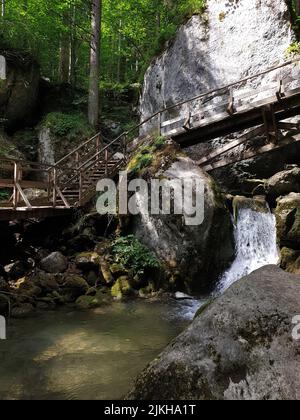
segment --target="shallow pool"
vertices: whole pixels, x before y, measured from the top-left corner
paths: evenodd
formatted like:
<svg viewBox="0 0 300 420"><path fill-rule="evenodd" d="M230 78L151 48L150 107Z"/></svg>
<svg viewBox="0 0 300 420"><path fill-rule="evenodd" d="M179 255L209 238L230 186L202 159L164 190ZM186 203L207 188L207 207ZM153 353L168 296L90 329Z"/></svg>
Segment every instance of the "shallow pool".
<svg viewBox="0 0 300 420"><path fill-rule="evenodd" d="M189 323L195 304L172 302L166 303L143 301L135 301L128 303L119 303L89 312L81 312L69 310L42 313L33 318L25 320L12 320L8 328L8 340L0 342L0 399L120 399L128 392L135 378L149 362L155 358L171 340L181 332Z"/></svg>

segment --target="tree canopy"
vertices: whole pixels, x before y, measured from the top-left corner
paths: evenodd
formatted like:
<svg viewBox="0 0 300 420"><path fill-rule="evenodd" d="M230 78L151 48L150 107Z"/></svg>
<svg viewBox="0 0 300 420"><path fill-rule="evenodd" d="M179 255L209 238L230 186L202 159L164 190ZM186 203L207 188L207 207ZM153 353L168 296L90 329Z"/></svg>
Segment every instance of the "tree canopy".
<svg viewBox="0 0 300 420"><path fill-rule="evenodd" d="M78 86L86 88L88 84L91 31L91 0L1 0L2 5L0 21L0 32L1 42L11 47L27 51L36 57L41 65L43 75L53 81L67 81ZM205 0L129 0L102 0L102 22L100 63L101 61L101 82L105 84L119 84L137 82L141 77L145 69L154 55L159 53L165 41L173 36L179 24L188 16L203 11Z"/></svg>

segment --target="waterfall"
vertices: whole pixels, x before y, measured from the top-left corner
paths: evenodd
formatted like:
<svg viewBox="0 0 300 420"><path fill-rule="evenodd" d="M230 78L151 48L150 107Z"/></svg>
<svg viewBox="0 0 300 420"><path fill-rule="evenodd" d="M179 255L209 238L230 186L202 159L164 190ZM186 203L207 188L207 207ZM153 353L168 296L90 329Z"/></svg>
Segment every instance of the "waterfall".
<svg viewBox="0 0 300 420"><path fill-rule="evenodd" d="M232 265L228 271L226 271L222 277L215 293L217 295L222 293L235 282L243 277L260 268L266 265L278 263L279 256L276 239L276 221L275 217L271 212L268 206L264 212L255 210L251 208L244 207L238 210L238 214L234 229L236 256Z"/></svg>
<svg viewBox="0 0 300 420"><path fill-rule="evenodd" d="M51 137L50 129L46 127L42 127L40 131L39 132L39 150L38 148L39 156L39 162L41 163L54 164L55 162L55 155Z"/></svg>

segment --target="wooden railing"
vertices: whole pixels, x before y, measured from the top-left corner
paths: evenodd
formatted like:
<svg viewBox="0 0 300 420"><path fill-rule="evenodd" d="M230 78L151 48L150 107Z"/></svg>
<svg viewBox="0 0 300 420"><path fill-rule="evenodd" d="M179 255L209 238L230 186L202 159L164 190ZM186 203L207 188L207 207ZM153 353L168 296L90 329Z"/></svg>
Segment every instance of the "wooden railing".
<svg viewBox="0 0 300 420"><path fill-rule="evenodd" d="M158 111L128 131L124 132L108 144L104 144L101 133L98 133L73 150L55 164L51 165L8 159L0 157L0 187L12 192L10 199L7 203L1 203L0 207L9 205L16 209L20 207L31 208L36 205L47 205L54 208L59 207L69 208L83 205L94 192L96 181L102 177L113 177L118 169L125 164L128 159L130 151L129 143L135 132L139 136L140 129L148 124L150 131L159 135L174 136L178 130L190 130L196 124L201 125L212 124L216 118L231 116L246 109L249 105L256 106L254 100L258 94L269 93L279 101L284 92L284 80L280 79L276 83L249 91L241 91L241 87L250 81L267 74L300 62L300 56L289 61L225 86L217 88ZM43 191L45 196L41 199L36 200L32 203L24 191L31 188ZM171 114L186 106L185 114L170 119ZM192 113L191 109L199 110ZM220 108L222 114L217 114ZM140 136L139 141L144 140ZM116 158L116 153L120 154Z"/></svg>

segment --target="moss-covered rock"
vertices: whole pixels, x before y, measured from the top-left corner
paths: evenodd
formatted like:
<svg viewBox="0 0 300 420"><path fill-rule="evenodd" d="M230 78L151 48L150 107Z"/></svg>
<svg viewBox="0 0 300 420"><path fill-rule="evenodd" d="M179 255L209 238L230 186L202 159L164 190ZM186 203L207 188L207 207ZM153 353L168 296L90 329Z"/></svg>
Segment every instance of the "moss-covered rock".
<svg viewBox="0 0 300 420"><path fill-rule="evenodd" d="M208 287L212 287L222 273L230 264L234 255L234 244L231 217L223 197L213 179L207 174L192 160L187 157L177 144L167 139L157 150L152 151L153 143L149 143L136 153L139 155L151 149L152 160L147 166L134 171L136 167L136 157L130 162L128 169L148 182L149 188L152 178L170 183L174 180L179 180L195 178L204 185L204 220L197 223L193 226L187 223L187 214L180 215L176 214L166 215L162 214L156 215L140 214L136 216L121 218L121 226L124 231L134 234L140 242L147 246L150 251L154 253L166 273L167 281L163 281L158 285L166 288L179 289L188 293L202 291ZM176 194L171 194L171 208L179 206L182 199ZM144 200L143 196L137 193L135 198ZM169 278L174 282L171 286Z"/></svg>
<svg viewBox="0 0 300 420"><path fill-rule="evenodd" d="M111 293L112 297L118 299L116 300L120 300L124 297L127 297L132 295L133 294L133 290L130 284L130 280L127 276L123 276L119 278L111 289Z"/></svg>
<svg viewBox="0 0 300 420"><path fill-rule="evenodd" d="M83 295L87 292L89 288L88 284L84 278L77 275L68 275L65 279L62 290L62 294L67 301L68 302L72 302L76 301L77 298Z"/></svg>
<svg viewBox="0 0 300 420"><path fill-rule="evenodd" d="M285 197L282 197L277 200L276 215L277 229L278 241L281 247L286 247L294 249L300 249L300 194L292 193Z"/></svg>
<svg viewBox="0 0 300 420"><path fill-rule="evenodd" d="M281 251L281 258L280 262L281 268L290 273L296 274L300 275L300 250L295 250L284 247Z"/></svg>
<svg viewBox="0 0 300 420"><path fill-rule="evenodd" d="M101 291L96 291L96 295L90 295L80 296L76 301L76 306L80 309L90 309L99 307L110 303L111 299L108 294L106 294Z"/></svg>

